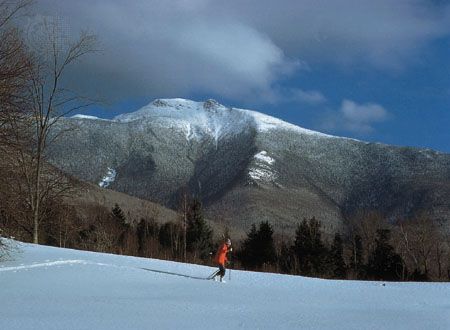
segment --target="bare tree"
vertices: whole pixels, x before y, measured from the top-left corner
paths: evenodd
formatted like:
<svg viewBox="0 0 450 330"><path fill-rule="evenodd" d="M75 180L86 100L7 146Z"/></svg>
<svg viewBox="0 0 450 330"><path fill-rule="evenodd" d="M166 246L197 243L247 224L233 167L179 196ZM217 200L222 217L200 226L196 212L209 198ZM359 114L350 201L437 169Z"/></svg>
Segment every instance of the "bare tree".
<svg viewBox="0 0 450 330"><path fill-rule="evenodd" d="M187 263L187 218L189 210L189 204L188 189L189 188L185 187L182 192L181 199L181 216L180 218L181 222L181 226L183 233L182 232L183 238L183 248L182 246L183 252L182 250L183 256L183 261Z"/></svg>
<svg viewBox="0 0 450 330"><path fill-rule="evenodd" d="M438 279L442 279L444 274L444 270L445 260L446 254L448 254L448 249L446 245L445 238L445 234L442 233L442 228L440 233L438 233L438 238L435 245L435 249L434 251L437 269L437 277Z"/></svg>
<svg viewBox="0 0 450 330"><path fill-rule="evenodd" d="M75 42L71 42L61 37L58 25L54 23L43 22L42 28L43 38L40 42L40 46L45 45L45 49L39 49L33 55L34 64L29 71L30 118L30 125L32 132L29 146L20 161L24 169L23 173L26 178L27 198L33 221L33 243L39 243L39 227L43 214L41 207L52 192L60 195L67 191L67 185L61 185L61 178L54 178L46 170L45 157L48 146L56 141L60 134L64 131L51 135L51 131L61 118L74 111L92 104L93 103L64 88L61 81L64 74L68 67L72 65L82 56L94 51L95 37L87 33L83 32Z"/></svg>
<svg viewBox="0 0 450 330"><path fill-rule="evenodd" d="M414 269L420 275L428 278L433 267L432 266L433 261L435 260L438 269L435 269L436 276L440 276L441 259L443 254L443 246L437 226L430 218L425 215L419 215L413 219L407 219L398 221L398 227L400 247L399 248L407 258L410 268Z"/></svg>
<svg viewBox="0 0 450 330"><path fill-rule="evenodd" d="M0 157L0 198L1 226L4 230L4 234L10 236L19 233L18 229L11 225L11 220L18 218L16 210L21 210L20 202L12 196L11 190L14 186L13 179L16 173L16 162L9 162L11 154L11 150L17 146L17 142L14 127L18 127L17 123L22 121L25 116L25 110L27 86L27 74L31 66L31 60L27 48L20 30L13 25L15 19L22 15L32 2L28 0L4 0L0 2L0 153L3 157ZM7 241L4 241L3 248L4 253Z"/></svg>
<svg viewBox="0 0 450 330"><path fill-rule="evenodd" d="M17 116L22 114L27 85L27 72L29 71L31 63L30 57L20 31L10 24L16 16L17 17L24 8L28 7L31 1L8 1L4 0L0 2L0 151L4 153L7 152L7 148L10 144L11 122L17 119Z"/></svg>
<svg viewBox="0 0 450 330"><path fill-rule="evenodd" d="M20 104L21 111L2 111L6 118L3 122L6 128L4 136L9 136L5 154L9 170L18 175L8 178L10 196L14 196L13 200L20 201L20 209L25 213L20 217L16 217L17 221L28 220L28 224L17 224L27 231L32 227L32 239L34 243L39 243L39 230L41 222L49 211L51 201L68 193L71 187L71 180L46 162L46 153L48 146L54 143L65 130L54 130L60 119L74 111L91 105L93 102L78 95L64 86L62 79L68 68L72 66L82 57L95 50L96 37L83 31L74 42L68 36L64 36L57 22L44 21L40 24L33 27L33 38L27 42L26 56L24 62L28 65L23 65L21 61L12 66L15 72L20 72L20 79L26 83L19 86L23 92L14 104ZM12 52L16 47L15 54L23 54L19 50L23 49L24 42L15 37L11 33L10 41ZM14 99L14 94L9 91L17 85L10 77L5 84L5 99ZM10 116L18 112L20 116Z"/></svg>
<svg viewBox="0 0 450 330"><path fill-rule="evenodd" d="M448 229L444 231L443 232L442 234L444 242L444 247L446 252L444 258L444 264L446 264L446 272L447 280L450 280L450 232Z"/></svg>
<svg viewBox="0 0 450 330"><path fill-rule="evenodd" d="M6 25L13 19L19 15L21 11L30 6L33 2L33 0L3 0L1 1L0 2L0 29L4 27Z"/></svg>
<svg viewBox="0 0 450 330"><path fill-rule="evenodd" d="M349 238L352 242L358 234L361 238L364 246L363 247L365 252L369 253L373 250L375 246L376 234L377 230L390 227L386 220L380 213L373 211L361 211L348 219L347 224L347 229L349 236Z"/></svg>

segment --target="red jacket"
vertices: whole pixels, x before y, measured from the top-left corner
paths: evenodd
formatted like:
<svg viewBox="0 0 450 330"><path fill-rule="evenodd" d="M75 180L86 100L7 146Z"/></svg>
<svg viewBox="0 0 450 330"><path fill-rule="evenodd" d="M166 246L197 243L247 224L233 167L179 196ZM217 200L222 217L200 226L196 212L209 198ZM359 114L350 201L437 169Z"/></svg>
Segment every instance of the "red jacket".
<svg viewBox="0 0 450 330"><path fill-rule="evenodd" d="M223 266L224 266L227 261L228 261L227 257L228 247L226 243L223 243L219 248L216 254L216 256L215 261L219 264Z"/></svg>

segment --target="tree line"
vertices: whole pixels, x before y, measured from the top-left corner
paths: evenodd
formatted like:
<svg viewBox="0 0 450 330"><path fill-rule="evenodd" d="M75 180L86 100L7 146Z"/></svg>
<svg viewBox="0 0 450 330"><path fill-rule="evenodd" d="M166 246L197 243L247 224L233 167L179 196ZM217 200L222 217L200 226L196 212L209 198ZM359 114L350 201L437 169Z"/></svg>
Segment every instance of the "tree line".
<svg viewBox="0 0 450 330"><path fill-rule="evenodd" d="M244 268L248 269L270 271L298 275L338 279L378 280L393 281L448 281L450 277L450 234L424 214L411 219L388 221L376 212L367 212L347 220L347 225L342 232L329 237L323 233L321 222L314 218L302 220L297 226L293 240L276 239L270 222L262 222L257 226L253 224L239 251L239 260Z"/></svg>
<svg viewBox="0 0 450 330"><path fill-rule="evenodd" d="M379 280L390 281L446 281L450 279L450 237L435 223L424 215L400 221L390 222L377 213L369 212L348 219L346 229L331 236L324 233L321 222L315 218L304 219L297 224L294 237L281 236L275 232L271 223L267 221L252 225L243 239L233 239L234 250L229 267L233 268L335 279ZM201 202L196 197L185 200L177 221L162 222L156 213L136 221L128 218L117 203L109 210L101 206L92 207L85 218L79 216L79 211L73 206L58 207L43 223L41 235L42 243L55 246L170 260L214 265L214 256L220 242L230 234L226 227L223 233L215 233L204 217ZM0 227L5 235L14 236L23 241L32 241L33 232L19 227L4 211L0 211Z"/></svg>

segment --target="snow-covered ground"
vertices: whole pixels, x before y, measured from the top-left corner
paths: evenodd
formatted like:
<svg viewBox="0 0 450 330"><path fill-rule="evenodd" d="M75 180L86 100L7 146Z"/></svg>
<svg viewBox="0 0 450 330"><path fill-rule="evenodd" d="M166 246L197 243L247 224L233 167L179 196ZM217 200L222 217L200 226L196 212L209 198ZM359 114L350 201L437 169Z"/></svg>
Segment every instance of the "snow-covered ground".
<svg viewBox="0 0 450 330"><path fill-rule="evenodd" d="M450 283L386 283L384 287L381 282L336 281L238 271L232 271L230 280L225 283L197 279L212 274L213 268L156 260L86 252L25 244L20 244L21 252L15 254L15 260L0 263L0 329L197 329L428 329L450 329ZM173 274L153 272L141 268L165 271Z"/></svg>
<svg viewBox="0 0 450 330"><path fill-rule="evenodd" d="M108 167L106 175L105 175L99 183L99 186L103 188L105 188L109 186L113 181L114 183L117 174L116 170L112 168Z"/></svg>
<svg viewBox="0 0 450 330"><path fill-rule="evenodd" d="M266 151L262 151L254 155L255 165L250 168L249 175L251 179L259 181L271 182L275 182L277 176L272 167L275 161L272 157L270 157Z"/></svg>

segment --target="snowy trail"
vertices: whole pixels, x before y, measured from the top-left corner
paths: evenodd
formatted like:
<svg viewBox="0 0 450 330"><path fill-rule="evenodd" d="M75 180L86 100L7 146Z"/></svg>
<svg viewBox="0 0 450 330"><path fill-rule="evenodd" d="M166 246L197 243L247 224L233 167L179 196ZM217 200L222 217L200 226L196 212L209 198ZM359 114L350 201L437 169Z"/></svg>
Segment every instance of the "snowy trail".
<svg viewBox="0 0 450 330"><path fill-rule="evenodd" d="M23 265L11 267L0 267L0 272L15 271L23 270L27 270L35 268L46 267L58 266L70 264L82 264L87 262L83 260L59 260L57 261L52 261L41 263L35 263L27 265Z"/></svg>
<svg viewBox="0 0 450 330"><path fill-rule="evenodd" d="M96 253L24 244L20 244L21 253L16 254L15 260L0 263L0 301L4 302L0 311L0 329L37 329L90 329L108 330L123 329L303 329L418 329L450 329L450 283L388 283L352 281L334 281L283 275L233 271L232 280L224 284L212 281L196 280L211 274L216 268L157 260Z"/></svg>
<svg viewBox="0 0 450 330"><path fill-rule="evenodd" d="M177 273L159 269L153 269L142 267L122 266L113 264L109 264L96 262L92 262L85 260L59 260L55 261L50 261L42 263L35 263L27 265L23 265L11 267L4 267L0 266L0 272L12 271L15 272L22 270L26 270L43 267L46 268L54 266L71 265L77 264L88 265L92 265L108 267L121 268L128 269L139 270L157 273L187 278L199 280L211 280L210 276L202 277L198 276L194 276L181 273Z"/></svg>

